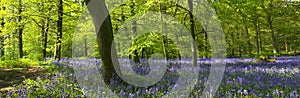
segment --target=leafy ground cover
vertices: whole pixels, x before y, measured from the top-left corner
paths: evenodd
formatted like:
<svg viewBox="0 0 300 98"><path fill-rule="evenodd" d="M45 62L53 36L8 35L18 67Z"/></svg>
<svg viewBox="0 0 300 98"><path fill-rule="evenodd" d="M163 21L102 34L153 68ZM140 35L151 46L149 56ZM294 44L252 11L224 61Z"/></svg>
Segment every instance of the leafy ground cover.
<svg viewBox="0 0 300 98"><path fill-rule="evenodd" d="M43 68L37 67L33 67L29 69L25 68L20 68L4 69L0 69L0 88L4 88L14 84L20 84L23 80L28 79L33 79L39 75L46 74L48 73L44 71Z"/></svg>
<svg viewBox="0 0 300 98"><path fill-rule="evenodd" d="M27 59L21 59L17 60L6 60L0 61L0 69L4 69L15 68L27 68L29 66L38 66L42 65L38 62Z"/></svg>

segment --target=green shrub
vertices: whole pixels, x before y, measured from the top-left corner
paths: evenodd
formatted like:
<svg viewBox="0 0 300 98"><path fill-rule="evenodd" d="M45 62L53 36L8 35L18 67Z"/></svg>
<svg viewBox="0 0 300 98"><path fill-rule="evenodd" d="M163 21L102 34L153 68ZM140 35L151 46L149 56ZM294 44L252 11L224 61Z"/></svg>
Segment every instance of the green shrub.
<svg viewBox="0 0 300 98"><path fill-rule="evenodd" d="M52 65L53 66L46 66L44 67L47 73L48 72L56 72L60 71L61 67L56 66Z"/></svg>
<svg viewBox="0 0 300 98"><path fill-rule="evenodd" d="M29 66L39 66L40 65L39 62L37 62L27 59L20 59L18 60L6 60L0 61L0 68L25 68Z"/></svg>

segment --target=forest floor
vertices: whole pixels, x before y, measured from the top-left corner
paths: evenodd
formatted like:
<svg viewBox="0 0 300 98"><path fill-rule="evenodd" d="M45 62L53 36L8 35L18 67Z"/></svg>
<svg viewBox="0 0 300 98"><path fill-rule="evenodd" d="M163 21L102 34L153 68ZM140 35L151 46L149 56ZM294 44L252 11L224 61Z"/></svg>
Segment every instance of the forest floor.
<svg viewBox="0 0 300 98"><path fill-rule="evenodd" d="M0 69L0 93L4 93L12 89L13 88L9 88L15 85L21 84L23 80L28 79L36 79L36 77L41 76L48 74L50 73L48 72L47 72L41 67L28 67L26 68L21 68L5 69Z"/></svg>

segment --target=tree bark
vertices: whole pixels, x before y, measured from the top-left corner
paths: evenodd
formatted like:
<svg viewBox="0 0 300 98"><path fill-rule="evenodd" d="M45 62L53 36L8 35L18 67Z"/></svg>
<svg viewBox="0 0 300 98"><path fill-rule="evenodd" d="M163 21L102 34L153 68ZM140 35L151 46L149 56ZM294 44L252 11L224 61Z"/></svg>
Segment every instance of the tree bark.
<svg viewBox="0 0 300 98"><path fill-rule="evenodd" d="M135 42L134 39L135 41L134 36L137 31L137 23L134 19L132 22L132 36L131 34L132 45L136 43ZM134 57L132 57L134 62L136 63L140 63L139 56L137 50L134 50L134 54L132 56ZM136 14L135 11L135 5L134 0L131 0L131 6L130 4L131 12L131 16L134 16Z"/></svg>
<svg viewBox="0 0 300 98"><path fill-rule="evenodd" d="M232 40L231 45L231 55L234 56L235 56L235 46L234 48L235 38L234 33L235 32L231 31L231 42Z"/></svg>
<svg viewBox="0 0 300 98"><path fill-rule="evenodd" d="M57 27L57 31L58 35L56 41L57 41L56 44L56 49L55 54L54 56L55 60L59 60L61 59L61 55L62 41L63 31L62 33L63 19L63 1L61 0L59 0L58 9L58 16Z"/></svg>
<svg viewBox="0 0 300 98"><path fill-rule="evenodd" d="M164 33L164 35L162 35L163 47L165 58L165 60L169 60L170 59L168 49L168 40L167 27L165 23L163 22L162 23L162 33ZM160 4L161 19L161 21L165 21L164 20L164 15L166 15L166 6L162 4Z"/></svg>
<svg viewBox="0 0 300 98"><path fill-rule="evenodd" d="M256 53L259 54L260 54L260 47L261 49L260 44L260 29L258 19L257 17L256 20L254 24L255 24L256 32L255 30L256 34Z"/></svg>
<svg viewBox="0 0 300 98"><path fill-rule="evenodd" d="M248 49L247 50L250 57L252 54L252 49L250 40L250 36L248 28L249 28L246 24L245 27L245 31L247 39L246 38L247 42L247 47Z"/></svg>
<svg viewBox="0 0 300 98"><path fill-rule="evenodd" d="M189 12L190 10L189 14L190 18L190 32L193 39L192 40L192 44L191 42L192 46L191 49L192 47L192 61L194 66L198 65L197 64L197 53L195 41L195 32L194 27L195 29L195 23L193 15L193 1L192 0L188 0Z"/></svg>
<svg viewBox="0 0 300 98"><path fill-rule="evenodd" d="M173 17L176 17L177 13L179 9L179 5L176 5L175 11L173 15ZM177 48L177 54L178 60L181 60L180 50L181 49ZM178 45L179 41L178 34L176 34L176 42ZM181 33L183 30L183 26L180 30ZM185 24L184 23L184 25L185 25Z"/></svg>
<svg viewBox="0 0 300 98"><path fill-rule="evenodd" d="M270 31L272 40L272 42L274 57L276 55L278 51L277 46L276 38L275 33L273 26L273 19L272 15L273 7L274 9L272 2L273 4L273 0L271 0L269 6L269 10L268 8L266 14L267 12L267 17L268 27Z"/></svg>
<svg viewBox="0 0 300 98"><path fill-rule="evenodd" d="M42 34L43 38L43 51L42 49L43 53L43 58L46 59L47 55L47 46L48 40L47 42L48 38L49 26L49 19L46 20L46 25L44 29L42 29L43 31L43 36Z"/></svg>
<svg viewBox="0 0 300 98"><path fill-rule="evenodd" d="M18 31L17 29L18 33L19 45L19 58L23 58L23 35L22 37L23 33L22 18L21 14L22 12L22 0L19 0L18 15L19 15L18 18L18 22L17 20L18 24Z"/></svg>
<svg viewBox="0 0 300 98"><path fill-rule="evenodd" d="M4 35L0 36L0 38L1 42L0 40L0 47L1 45L0 50L0 55L1 59L4 59L5 49L4 50L5 42L4 44L5 40L5 36ZM2 30L1 28L0 33L3 33L2 29L3 30L4 29L5 21L3 16L1 19L1 26ZM0 8L3 10L5 10L5 7Z"/></svg>
<svg viewBox="0 0 300 98"><path fill-rule="evenodd" d="M240 47L238 47L238 53L239 57L242 57L243 53L242 52L242 48ZM241 38L239 37L241 37L241 33L240 32L236 32L238 33L237 38L238 42L241 42ZM241 45L241 43L238 43L238 45ZM238 26L235 27L238 29Z"/></svg>
<svg viewBox="0 0 300 98"><path fill-rule="evenodd" d="M208 35L206 31L205 32L204 28L202 28L202 32L204 35L204 53L205 51L204 57L207 58L208 58L208 51L209 53L208 44Z"/></svg>
<svg viewBox="0 0 300 98"><path fill-rule="evenodd" d="M99 6L105 6L103 9L97 9L97 10L105 12L100 14L104 14L103 16L106 16L107 13L107 17L104 17L105 19L102 25L100 23L100 29L97 33L97 38L99 51L102 63L102 76L106 84L109 85L111 81L111 79L120 79L120 78L117 73L116 70L113 65L111 52L113 39L113 32L112 25L111 21L110 16L108 13L108 10L106 6L104 0L100 0L97 2L101 2L98 4L102 4ZM95 21L100 18L100 16L95 17L93 15L97 15L97 12L93 12L91 7L88 7L88 9L90 12L91 13L94 20ZM87 6L89 5L90 0L85 0ZM121 81L121 83L123 82L124 84L124 81Z"/></svg>
<svg viewBox="0 0 300 98"><path fill-rule="evenodd" d="M86 39L87 36L85 34L84 39L84 56L87 57L88 55L88 50L87 41L87 37Z"/></svg>

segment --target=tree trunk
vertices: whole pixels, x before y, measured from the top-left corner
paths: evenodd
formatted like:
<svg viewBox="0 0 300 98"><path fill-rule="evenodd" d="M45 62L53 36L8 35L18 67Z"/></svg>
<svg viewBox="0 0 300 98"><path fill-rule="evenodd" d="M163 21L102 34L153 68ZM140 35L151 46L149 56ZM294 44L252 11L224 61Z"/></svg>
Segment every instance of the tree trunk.
<svg viewBox="0 0 300 98"><path fill-rule="evenodd" d="M19 45L19 58L22 58L23 56L23 40L22 42L23 38L23 35L22 37L23 33L23 27L21 21L22 23L22 15L21 17L22 9L22 0L19 0L19 4L18 13L19 17L18 15L18 21L17 21L19 25L18 26L18 31L17 29L18 33Z"/></svg>
<svg viewBox="0 0 300 98"><path fill-rule="evenodd" d="M205 55L204 53L205 58L208 58L208 51L209 53L208 44L208 35L206 31L205 32L204 28L202 28L202 32L204 35L204 49Z"/></svg>
<svg viewBox="0 0 300 98"><path fill-rule="evenodd" d="M240 47L238 47L239 57L242 57L243 53L242 55L242 48ZM240 36L241 38L241 34L242 33L238 32L237 40L240 42L241 42ZM237 44L241 45L241 43L239 43Z"/></svg>
<svg viewBox="0 0 300 98"><path fill-rule="evenodd" d="M46 20L46 25L44 29L42 29L43 31L43 36L42 34L43 38L43 58L46 59L47 55L47 45L48 41L47 43L48 38L49 26L49 19Z"/></svg>
<svg viewBox="0 0 300 98"><path fill-rule="evenodd" d="M271 35L272 41L273 51L275 57L275 53L276 55L278 51L277 46L275 32L273 28L273 22L271 18L271 16L269 16L268 21L269 28L271 32L272 37Z"/></svg>
<svg viewBox="0 0 300 98"><path fill-rule="evenodd" d="M84 39L84 56L87 57L88 55L88 50L87 41L87 37L86 39L87 36L85 34Z"/></svg>
<svg viewBox="0 0 300 98"><path fill-rule="evenodd" d="M193 39L191 45L192 43L192 48L191 46L192 50L192 61L194 66L198 65L197 64L197 53L195 41L195 32L194 27L195 29L195 24L193 14L193 1L192 0L188 0L189 9L190 13L189 11L190 21L190 32L191 34Z"/></svg>
<svg viewBox="0 0 300 98"><path fill-rule="evenodd" d="M1 45L0 50L0 59L4 59L5 49L4 50L5 42L4 44L5 40L5 36L3 35L1 36L0 37L0 47ZM4 29L5 21L3 16L1 19L1 28L3 29L0 30L0 34L4 32L2 30ZM0 9L5 10L5 7L3 7Z"/></svg>
<svg viewBox="0 0 300 98"><path fill-rule="evenodd" d="M256 30L256 53L258 54L262 53L260 51L261 46L260 48L260 29L259 25L258 18L256 18L255 26Z"/></svg>
<svg viewBox="0 0 300 98"><path fill-rule="evenodd" d="M273 26L273 17L270 15L272 15L273 7L274 9L272 2L273 4L273 0L270 1L270 2L268 11L271 11L269 12L267 12L267 20L269 29L271 34L272 42L274 57L276 53L277 54L278 51L277 46L276 38L275 33Z"/></svg>
<svg viewBox="0 0 300 98"><path fill-rule="evenodd" d="M289 43L285 42L285 50L287 54L289 52L288 48L289 50L288 45L288 44Z"/></svg>
<svg viewBox="0 0 300 98"><path fill-rule="evenodd" d="M162 35L163 42L163 46L165 58L167 60L171 59L170 58L168 54L169 54L168 51L168 39L166 35Z"/></svg>
<svg viewBox="0 0 300 98"><path fill-rule="evenodd" d="M167 27L165 23L166 22L163 22L162 25L162 33L164 33L163 37L162 35L163 43L163 48L166 61L167 60L169 60L170 59L168 49L168 40ZM166 6L162 4L160 4L161 19L161 21L165 21L164 20L164 15L166 15Z"/></svg>
<svg viewBox="0 0 300 98"><path fill-rule="evenodd" d="M131 34L132 46L135 42L133 41L135 40L134 37L135 33L136 35L137 29L137 23L134 19L132 22L132 36ZM134 49L134 54L132 56L134 57L130 57L134 59L133 60L135 63L139 63L140 61L139 60L139 56L136 49L135 51ZM131 16L134 16L136 14L135 11L135 5L134 0L131 0L131 6L130 4L131 12Z"/></svg>
<svg viewBox="0 0 300 98"><path fill-rule="evenodd" d="M176 5L175 11L174 12L173 17L176 17L177 13L179 9L179 5ZM178 60L181 60L180 49L178 47L177 52L177 56ZM176 43L179 43L178 34L176 34ZM183 28L181 28L180 31L181 33L183 30ZM185 24L184 23L184 25L185 25Z"/></svg>
<svg viewBox="0 0 300 98"><path fill-rule="evenodd" d="M231 46L231 55L234 56L235 56L235 52L234 43L235 43L234 32L231 31L231 41L232 39Z"/></svg>
<svg viewBox="0 0 300 98"><path fill-rule="evenodd" d="M246 38L247 42L247 47L248 49L247 50L250 57L252 54L252 49L250 41L250 36L247 24L245 27L245 31L247 39Z"/></svg>
<svg viewBox="0 0 300 98"><path fill-rule="evenodd" d="M55 56L54 54L55 60L59 60L61 59L61 55L62 41L63 31L62 33L63 19L63 1L61 0L59 0L58 9L58 16L57 27L57 31L58 35L56 41L57 39L56 45Z"/></svg>
<svg viewBox="0 0 300 98"><path fill-rule="evenodd" d="M124 8L122 6L122 13L121 11L122 17L122 22L123 24L126 20L126 16L124 14ZM126 35L129 36L128 31L128 30L127 26L124 27ZM120 1L123 3L123 0Z"/></svg>
<svg viewBox="0 0 300 98"><path fill-rule="evenodd" d="M113 65L111 52L113 39L112 23L111 22L110 15L108 14L108 10L105 4L106 4L104 0L101 0L97 1L100 5L98 6L102 6L103 9L98 9L103 16L107 16L108 17L103 17L97 16L97 17L94 15L98 15L98 12L94 12L93 9L94 11L93 7L89 7L89 4L90 0L85 0L86 3L90 12L92 17L93 17L94 22L96 21L98 22L97 18L98 19L100 19L105 18L102 25L100 23L100 29L97 33L97 38L99 49L99 51L102 63L102 74L104 81L107 85L109 85L111 81L109 80L114 79L120 79ZM120 82L125 82L123 81L122 81ZM98 25L97 23L96 26Z"/></svg>

